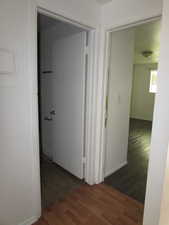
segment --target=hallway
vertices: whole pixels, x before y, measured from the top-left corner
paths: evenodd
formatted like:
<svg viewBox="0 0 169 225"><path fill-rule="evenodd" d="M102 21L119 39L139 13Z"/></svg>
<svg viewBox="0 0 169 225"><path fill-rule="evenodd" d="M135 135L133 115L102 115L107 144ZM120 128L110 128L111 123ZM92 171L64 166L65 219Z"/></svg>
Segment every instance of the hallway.
<svg viewBox="0 0 169 225"><path fill-rule="evenodd" d="M129 145L128 143L128 164L116 172L105 179L105 183L109 185L110 185L116 189L141 202L144 203L145 197L146 186L147 176L148 163L150 147L151 135L151 130L152 124L150 121L146 121L134 119L131 119L130 122Z"/></svg>
<svg viewBox="0 0 169 225"><path fill-rule="evenodd" d="M82 185L71 193L63 200L50 207L49 209L44 211L41 219L33 225L125 225L142 225L143 209L143 205L112 188L106 185L102 184L91 186L85 185Z"/></svg>

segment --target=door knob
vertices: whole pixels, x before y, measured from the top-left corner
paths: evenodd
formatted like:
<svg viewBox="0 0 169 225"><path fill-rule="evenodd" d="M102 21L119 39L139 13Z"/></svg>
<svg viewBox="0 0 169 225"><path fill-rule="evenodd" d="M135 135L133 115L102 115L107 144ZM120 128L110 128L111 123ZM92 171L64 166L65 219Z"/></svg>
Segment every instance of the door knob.
<svg viewBox="0 0 169 225"><path fill-rule="evenodd" d="M52 117L45 117L44 120L48 121L52 121L53 120Z"/></svg>
<svg viewBox="0 0 169 225"><path fill-rule="evenodd" d="M53 111L50 111L51 116L52 115L56 115L56 114L55 110L51 110Z"/></svg>

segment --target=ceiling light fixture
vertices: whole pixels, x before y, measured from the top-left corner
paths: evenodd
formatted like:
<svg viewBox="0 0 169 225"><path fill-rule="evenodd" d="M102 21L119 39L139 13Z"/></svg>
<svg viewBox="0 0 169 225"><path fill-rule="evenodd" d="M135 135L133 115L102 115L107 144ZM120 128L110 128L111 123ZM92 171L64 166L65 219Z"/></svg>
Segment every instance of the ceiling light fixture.
<svg viewBox="0 0 169 225"><path fill-rule="evenodd" d="M142 52L142 55L147 58L149 58L151 55L152 57L153 51L149 50L146 50Z"/></svg>

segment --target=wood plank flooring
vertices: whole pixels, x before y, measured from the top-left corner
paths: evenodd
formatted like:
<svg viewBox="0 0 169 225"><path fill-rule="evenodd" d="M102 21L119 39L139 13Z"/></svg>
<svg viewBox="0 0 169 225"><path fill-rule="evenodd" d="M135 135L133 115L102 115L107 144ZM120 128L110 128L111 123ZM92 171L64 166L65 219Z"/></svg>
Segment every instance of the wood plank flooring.
<svg viewBox="0 0 169 225"><path fill-rule="evenodd" d="M151 133L152 123L149 121L139 120L135 119L131 119L130 122L129 145L128 143L128 164L116 172L105 179L105 183L111 186L133 198L143 203L144 203L146 187L147 178L147 174L149 154L150 149Z"/></svg>
<svg viewBox="0 0 169 225"><path fill-rule="evenodd" d="M45 156L43 154L43 157L41 157L41 192L42 204L42 208L44 209L57 202L64 198L64 196L73 190L74 190L80 186L84 183L83 181L75 177L51 161Z"/></svg>
<svg viewBox="0 0 169 225"><path fill-rule="evenodd" d="M49 208L43 211L41 219L33 225L142 225L143 209L143 205L135 200L104 184L90 186L83 184L77 189L73 191L66 196L64 200L58 202Z"/></svg>

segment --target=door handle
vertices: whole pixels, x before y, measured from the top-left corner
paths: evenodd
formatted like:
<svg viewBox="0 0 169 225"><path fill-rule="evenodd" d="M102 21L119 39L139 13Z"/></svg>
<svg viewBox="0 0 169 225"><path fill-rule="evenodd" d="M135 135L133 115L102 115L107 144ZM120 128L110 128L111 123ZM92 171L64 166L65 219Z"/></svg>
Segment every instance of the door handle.
<svg viewBox="0 0 169 225"><path fill-rule="evenodd" d="M44 120L48 121L52 121L53 120L52 117L45 117Z"/></svg>
<svg viewBox="0 0 169 225"><path fill-rule="evenodd" d="M50 111L50 115L56 115L56 114L55 110L51 110L53 111Z"/></svg>

